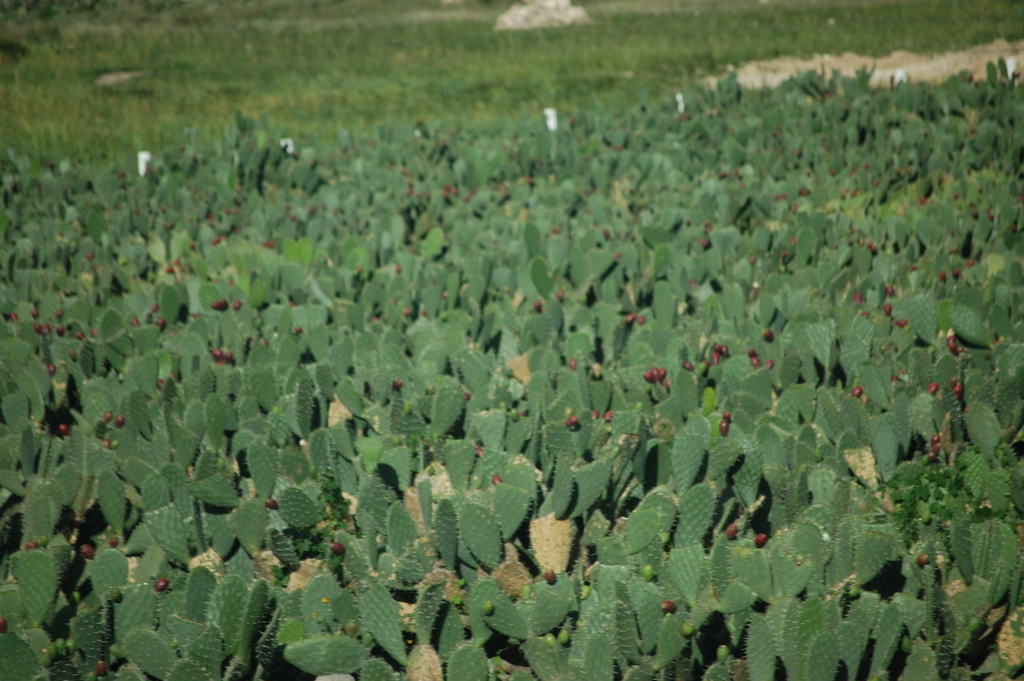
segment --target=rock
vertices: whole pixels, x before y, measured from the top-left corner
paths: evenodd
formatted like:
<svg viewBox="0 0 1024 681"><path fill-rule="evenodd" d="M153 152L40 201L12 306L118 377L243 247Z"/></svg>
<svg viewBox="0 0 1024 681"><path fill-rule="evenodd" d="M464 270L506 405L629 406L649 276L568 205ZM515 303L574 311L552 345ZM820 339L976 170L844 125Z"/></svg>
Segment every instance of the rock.
<svg viewBox="0 0 1024 681"><path fill-rule="evenodd" d="M529 0L524 4L514 5L499 17L494 27L495 31L506 30L527 30L548 27L564 26L590 22L590 17L582 7L574 7L569 0Z"/></svg>
<svg viewBox="0 0 1024 681"><path fill-rule="evenodd" d="M304 588L314 576L318 573L323 561L319 559L308 559L301 561L299 569L289 575L287 590L289 592Z"/></svg>

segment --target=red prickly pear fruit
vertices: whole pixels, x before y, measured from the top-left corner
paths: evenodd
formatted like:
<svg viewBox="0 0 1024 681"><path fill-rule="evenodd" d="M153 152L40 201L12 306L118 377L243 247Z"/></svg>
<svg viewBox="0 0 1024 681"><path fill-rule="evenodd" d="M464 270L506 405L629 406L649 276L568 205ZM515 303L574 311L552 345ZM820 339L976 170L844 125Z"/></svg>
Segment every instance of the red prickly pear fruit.
<svg viewBox="0 0 1024 681"><path fill-rule="evenodd" d="M491 481L493 485L497 485L502 483L502 477L498 474L496 473L492 475Z"/></svg>
<svg viewBox="0 0 1024 681"><path fill-rule="evenodd" d="M333 541L330 546L332 553L339 555L345 552L346 546L342 543L337 541Z"/></svg>
<svg viewBox="0 0 1024 681"><path fill-rule="evenodd" d="M568 363L568 365L571 371L576 371L577 369L578 363L576 358L571 358Z"/></svg>
<svg viewBox="0 0 1024 681"><path fill-rule="evenodd" d="M87 560L92 560L95 556L95 549L92 545L86 544L80 547L79 551L83 558Z"/></svg>
<svg viewBox="0 0 1024 681"><path fill-rule="evenodd" d="M108 545L112 548L117 548L119 544L119 541L117 537L110 537L108 540Z"/></svg>
<svg viewBox="0 0 1024 681"><path fill-rule="evenodd" d="M962 384L957 384L953 389L954 395L957 400L962 400L964 395L964 388Z"/></svg>
<svg viewBox="0 0 1024 681"><path fill-rule="evenodd" d="M538 314L543 312L543 305L542 301L538 300L533 303L533 311Z"/></svg>
<svg viewBox="0 0 1024 681"><path fill-rule="evenodd" d="M554 585L557 581L557 577L554 571L549 569L545 571L544 576L545 581L550 585Z"/></svg>
<svg viewBox="0 0 1024 681"><path fill-rule="evenodd" d="M265 503L267 509L272 510L277 510L278 506L278 502L274 499L270 497Z"/></svg>
<svg viewBox="0 0 1024 681"><path fill-rule="evenodd" d="M730 425L728 421L722 420L719 424L719 432L722 437L727 437L729 433Z"/></svg>
<svg viewBox="0 0 1024 681"><path fill-rule="evenodd" d="M404 383L402 379L395 379L393 382L392 386L393 390L399 391L403 387Z"/></svg>
<svg viewBox="0 0 1024 681"><path fill-rule="evenodd" d="M695 370L694 365L688 360L683 362L683 367L684 369L689 372L694 372Z"/></svg>
<svg viewBox="0 0 1024 681"><path fill-rule="evenodd" d="M671 600L666 600L661 602L661 608L664 613L669 614L675 613L677 609L677 606L675 602Z"/></svg>
<svg viewBox="0 0 1024 681"><path fill-rule="evenodd" d="M887 303L883 305L883 310L886 317L891 317L892 313L892 305L888 303Z"/></svg>
<svg viewBox="0 0 1024 681"><path fill-rule="evenodd" d="M768 536L763 533L759 533L755 538L755 545L759 548L763 548L768 540Z"/></svg>
<svg viewBox="0 0 1024 681"><path fill-rule="evenodd" d="M61 437L68 437L70 434L70 426L67 424L59 424L58 431Z"/></svg>
<svg viewBox="0 0 1024 681"><path fill-rule="evenodd" d="M614 417L614 412L610 410L605 412L603 418L606 423L611 423Z"/></svg>
<svg viewBox="0 0 1024 681"><path fill-rule="evenodd" d="M161 593L165 591L169 586L169 579L162 577L156 580L154 584L154 589L157 593Z"/></svg>
<svg viewBox="0 0 1024 681"><path fill-rule="evenodd" d="M851 392L851 395L855 398L860 398L863 394L863 387L859 386L855 386Z"/></svg>
<svg viewBox="0 0 1024 681"><path fill-rule="evenodd" d="M774 341L775 335L771 328L765 329L764 333L764 337L765 341L770 343Z"/></svg>
<svg viewBox="0 0 1024 681"><path fill-rule="evenodd" d="M0 635L7 633L8 629L8 624L6 619L0 616Z"/></svg>
<svg viewBox="0 0 1024 681"><path fill-rule="evenodd" d="M730 523L726 528L725 533L728 539L733 540L737 536L738 532L738 526L734 523Z"/></svg>
<svg viewBox="0 0 1024 681"><path fill-rule="evenodd" d="M119 429L125 425L126 419L124 415L119 415L114 418L115 427Z"/></svg>
<svg viewBox="0 0 1024 681"><path fill-rule="evenodd" d="M105 677L108 672L108 667L106 662L101 660L95 664L95 672L97 676L101 677Z"/></svg>
<svg viewBox="0 0 1024 681"><path fill-rule="evenodd" d="M566 427L574 428L578 426L579 420L578 416L574 415L568 418L566 422Z"/></svg>
<svg viewBox="0 0 1024 681"><path fill-rule="evenodd" d="M928 554L923 552L918 555L916 560L919 567L924 567L928 565L930 561Z"/></svg>
<svg viewBox="0 0 1024 681"><path fill-rule="evenodd" d="M939 390L939 384L936 382L932 382L928 388L928 393L932 395L936 395Z"/></svg>

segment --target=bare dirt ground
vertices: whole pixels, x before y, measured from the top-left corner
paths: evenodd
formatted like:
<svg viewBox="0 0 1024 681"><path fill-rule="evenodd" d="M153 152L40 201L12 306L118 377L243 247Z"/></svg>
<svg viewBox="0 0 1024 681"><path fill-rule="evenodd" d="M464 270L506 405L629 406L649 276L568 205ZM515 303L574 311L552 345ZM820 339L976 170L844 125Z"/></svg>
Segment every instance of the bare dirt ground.
<svg viewBox="0 0 1024 681"><path fill-rule="evenodd" d="M871 84L876 87L887 86L896 79L898 71L902 71L909 82L941 82L962 72L969 72L976 78L985 78L987 63L998 63L998 59L1016 58L1018 65L1024 65L1024 41L1009 43L1003 40L962 50L931 55L922 55L905 51L896 51L885 57L873 58L849 52L836 56L825 54L803 59L786 57L748 63L734 70L741 86L749 88L776 87L785 80L799 73L813 70L821 72L828 78L837 69L843 76L852 77L861 69L872 71ZM710 78L706 82L713 86L717 78Z"/></svg>

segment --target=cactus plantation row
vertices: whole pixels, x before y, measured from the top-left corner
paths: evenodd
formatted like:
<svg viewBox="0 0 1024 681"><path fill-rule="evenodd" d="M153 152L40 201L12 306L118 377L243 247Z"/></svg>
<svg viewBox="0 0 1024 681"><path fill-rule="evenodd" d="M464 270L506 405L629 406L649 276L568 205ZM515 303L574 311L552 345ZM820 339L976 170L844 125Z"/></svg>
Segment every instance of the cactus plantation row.
<svg viewBox="0 0 1024 681"><path fill-rule="evenodd" d="M1024 669L1024 464L1024 237L1024 94L993 64L987 81L869 90L866 80L802 75L774 91L744 92L732 80L685 95L685 115L670 96L623 112L563 114L554 133L536 119L489 137L420 123L284 152L269 124L239 117L216 146L156 152L145 173L49 164L11 153L0 165L0 397L0 676L5 680L241 681L351 674L364 681L842 680L1015 679Z"/></svg>

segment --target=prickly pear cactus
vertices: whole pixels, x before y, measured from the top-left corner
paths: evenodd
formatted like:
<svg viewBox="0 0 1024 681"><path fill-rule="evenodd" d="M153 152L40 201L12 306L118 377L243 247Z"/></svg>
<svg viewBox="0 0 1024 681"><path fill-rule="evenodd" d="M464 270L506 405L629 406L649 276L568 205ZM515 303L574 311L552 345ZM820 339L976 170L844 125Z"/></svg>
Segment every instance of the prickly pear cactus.
<svg viewBox="0 0 1024 681"><path fill-rule="evenodd" d="M1024 463L1024 282L1019 117L1024 94L996 67L988 80L868 89L866 79L804 74L772 90L742 93L733 79L685 95L686 113L670 98L620 112L581 111L557 139L531 121L488 135L431 124L315 143L294 154L273 144L268 125L239 116L218 143L156 153L150 173L135 176L9 154L0 162L0 522L0 676L17 680L93 678L248 681L353 674L363 681L799 679L1018 677L1024 667Z"/></svg>

